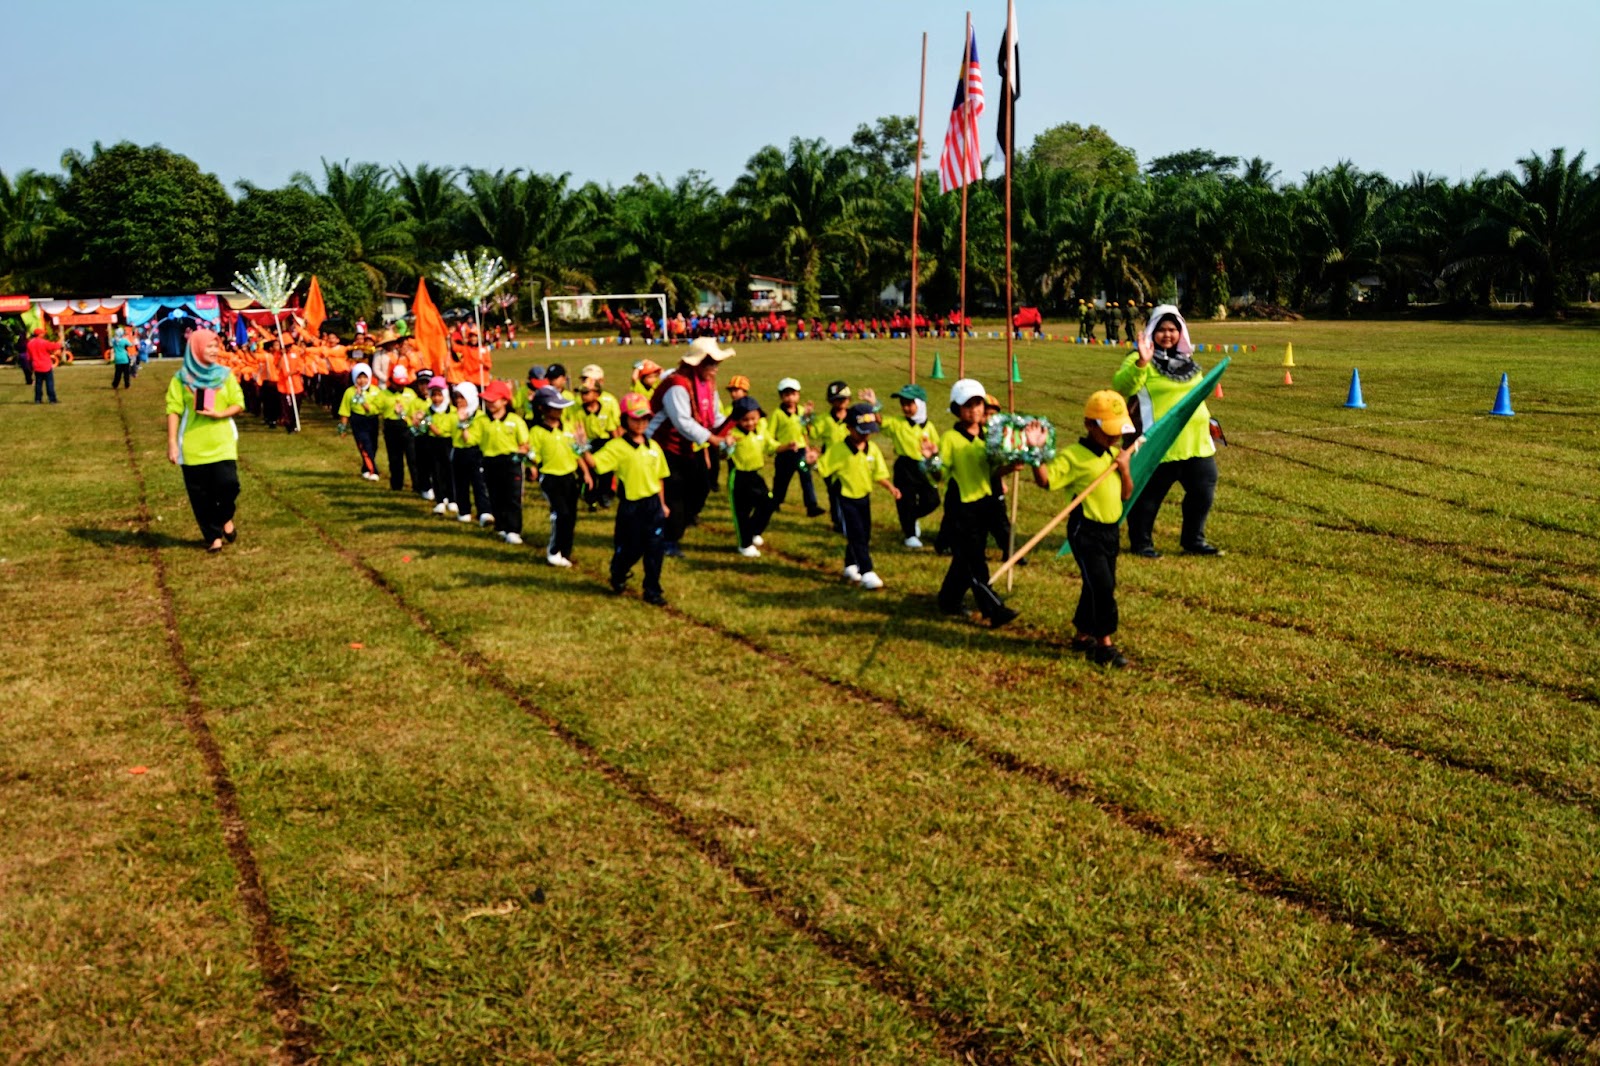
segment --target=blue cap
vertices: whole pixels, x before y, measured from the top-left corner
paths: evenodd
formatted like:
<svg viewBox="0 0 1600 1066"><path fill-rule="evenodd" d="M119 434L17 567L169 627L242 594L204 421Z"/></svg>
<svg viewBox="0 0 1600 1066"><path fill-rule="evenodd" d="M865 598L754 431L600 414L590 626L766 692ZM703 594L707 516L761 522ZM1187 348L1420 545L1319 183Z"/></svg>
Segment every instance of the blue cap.
<svg viewBox="0 0 1600 1066"><path fill-rule="evenodd" d="M751 395L738 398L732 405L732 418L739 419L750 412L763 413L759 403Z"/></svg>

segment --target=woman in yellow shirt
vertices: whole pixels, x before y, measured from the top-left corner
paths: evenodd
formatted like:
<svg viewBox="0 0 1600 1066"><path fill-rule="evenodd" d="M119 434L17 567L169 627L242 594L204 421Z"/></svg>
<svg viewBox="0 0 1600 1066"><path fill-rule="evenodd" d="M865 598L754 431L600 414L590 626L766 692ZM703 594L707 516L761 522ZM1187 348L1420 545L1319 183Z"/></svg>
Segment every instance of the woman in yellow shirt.
<svg viewBox="0 0 1600 1066"><path fill-rule="evenodd" d="M237 472L237 429L232 419L244 410L242 388L228 368L217 361L220 345L219 337L208 329L191 333L182 369L170 380L166 398L169 461L181 468L189 500L208 552L217 553L238 537L234 520L240 485Z"/></svg>

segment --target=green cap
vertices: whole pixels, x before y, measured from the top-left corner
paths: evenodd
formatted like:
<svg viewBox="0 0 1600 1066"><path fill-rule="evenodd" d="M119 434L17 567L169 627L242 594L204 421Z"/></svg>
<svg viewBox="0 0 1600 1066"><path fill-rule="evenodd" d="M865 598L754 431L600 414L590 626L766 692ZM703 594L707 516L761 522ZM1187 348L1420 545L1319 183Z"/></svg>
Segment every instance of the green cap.
<svg viewBox="0 0 1600 1066"><path fill-rule="evenodd" d="M893 398L926 402L928 396L922 386L912 383L904 386L892 394Z"/></svg>

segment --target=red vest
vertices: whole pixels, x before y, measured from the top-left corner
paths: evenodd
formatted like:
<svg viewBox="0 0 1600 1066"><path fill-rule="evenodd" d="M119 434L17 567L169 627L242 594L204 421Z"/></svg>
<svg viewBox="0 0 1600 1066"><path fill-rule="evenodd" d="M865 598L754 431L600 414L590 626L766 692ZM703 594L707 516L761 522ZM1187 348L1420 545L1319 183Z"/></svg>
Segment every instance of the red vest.
<svg viewBox="0 0 1600 1066"><path fill-rule="evenodd" d="M661 413L665 396L674 387L683 387L689 393L691 411L697 423L714 432L718 423L716 408L717 393L713 384L697 375L689 376L678 369L661 382L651 401L652 413ZM692 450L693 445L680 434L669 418L664 419L654 438L669 454L684 454Z"/></svg>

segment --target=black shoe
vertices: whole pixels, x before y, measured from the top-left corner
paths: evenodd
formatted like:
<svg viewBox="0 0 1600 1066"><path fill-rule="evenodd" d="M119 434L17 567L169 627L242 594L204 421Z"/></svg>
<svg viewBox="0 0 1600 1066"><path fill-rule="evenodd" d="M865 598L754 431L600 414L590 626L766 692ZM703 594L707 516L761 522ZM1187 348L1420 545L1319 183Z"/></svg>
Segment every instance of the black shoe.
<svg viewBox="0 0 1600 1066"><path fill-rule="evenodd" d="M1223 550L1203 540L1194 544L1183 546L1183 553L1187 555L1202 556L1219 556L1224 554Z"/></svg>
<svg viewBox="0 0 1600 1066"><path fill-rule="evenodd" d="M683 558L683 553L678 542L667 542L663 548L663 556L669 558Z"/></svg>
<svg viewBox="0 0 1600 1066"><path fill-rule="evenodd" d="M645 593L643 599L646 603L654 606L661 607L667 606L668 601L662 593L657 592Z"/></svg>
<svg viewBox="0 0 1600 1066"><path fill-rule="evenodd" d="M613 594L620 595L624 592L627 582L627 577L619 579L615 578L610 579L608 583L610 590Z"/></svg>
<svg viewBox="0 0 1600 1066"><path fill-rule="evenodd" d="M1115 668L1122 668L1128 666L1128 660L1114 644L1110 646L1096 646L1090 655L1091 661L1099 665L1109 665Z"/></svg>
<svg viewBox="0 0 1600 1066"><path fill-rule="evenodd" d="M819 508L808 508L805 515L812 518L820 516L826 513L825 509Z"/></svg>
<svg viewBox="0 0 1600 1066"><path fill-rule="evenodd" d="M1130 549L1130 553L1136 556L1144 558L1153 559L1161 558L1163 554L1152 546L1146 545L1139 547Z"/></svg>
<svg viewBox="0 0 1600 1066"><path fill-rule="evenodd" d="M1071 642L1070 646L1073 651L1088 655L1092 655L1098 645L1096 639L1087 635L1080 635L1073 638Z"/></svg>
<svg viewBox="0 0 1600 1066"><path fill-rule="evenodd" d="M989 618L990 628L999 629L1019 617L1019 611L1005 606L1000 606Z"/></svg>
<svg viewBox="0 0 1600 1066"><path fill-rule="evenodd" d="M223 531L223 539L228 543L232 543L236 542L238 535L237 525L232 531Z"/></svg>

